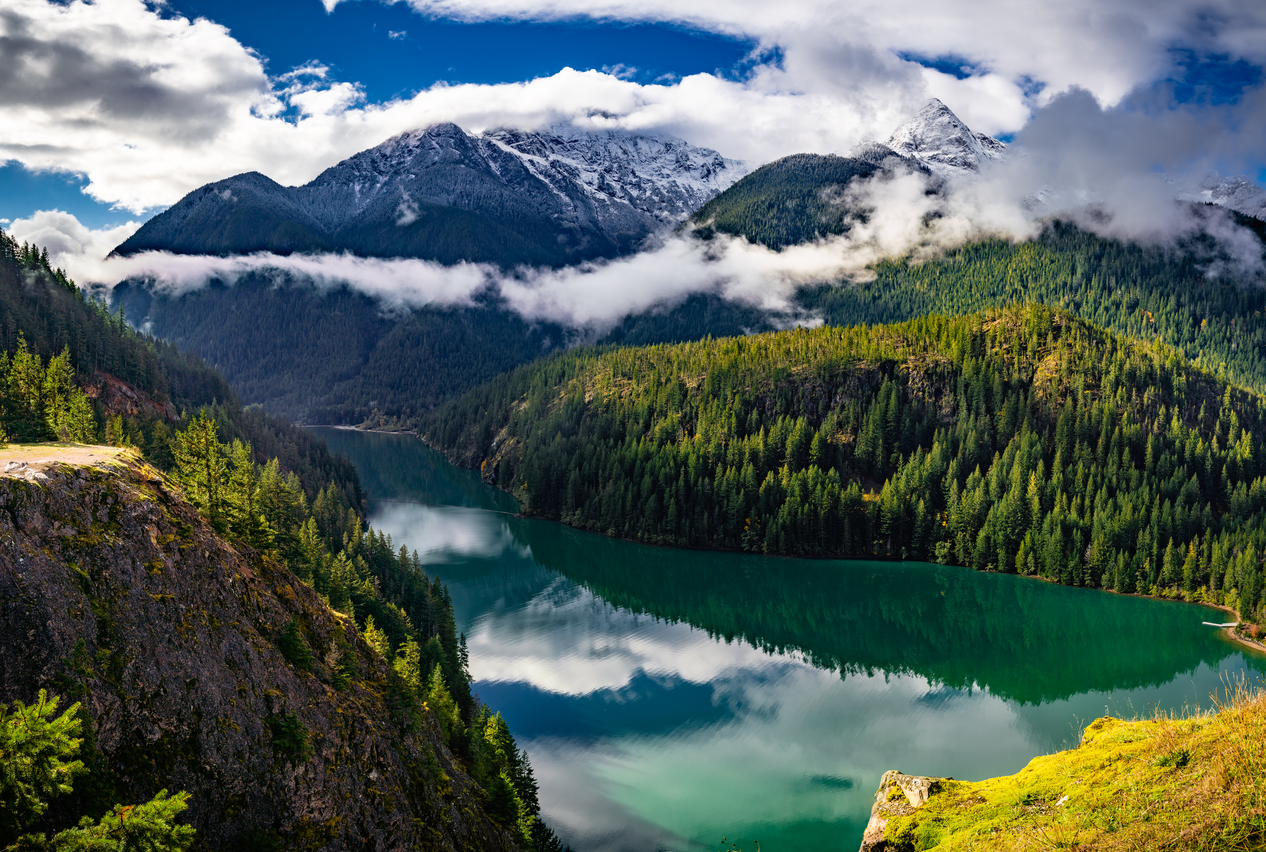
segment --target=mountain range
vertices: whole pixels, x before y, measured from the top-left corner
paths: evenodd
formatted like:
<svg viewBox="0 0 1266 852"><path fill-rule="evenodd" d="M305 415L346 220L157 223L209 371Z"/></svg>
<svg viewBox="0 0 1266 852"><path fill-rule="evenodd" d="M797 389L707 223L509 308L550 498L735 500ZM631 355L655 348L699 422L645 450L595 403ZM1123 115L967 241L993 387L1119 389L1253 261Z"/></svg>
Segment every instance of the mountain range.
<svg viewBox="0 0 1266 852"><path fill-rule="evenodd" d="M329 168L303 187L285 187L254 171L203 186L145 224L113 253L125 256L149 250L218 255L251 253L344 252L373 257L415 257L451 264L461 261L556 266L631 253L653 236L668 229L749 171L745 163L669 136L610 131L588 132L562 125L539 132L501 129L475 135L449 122L401 134Z"/></svg>
<svg viewBox="0 0 1266 852"><path fill-rule="evenodd" d="M762 166L709 201L691 216L686 226L705 239L714 231L741 237L775 250L848 232L853 225L868 214L851 203L846 189L856 178L866 179L881 173L916 171L928 176L929 191L940 192L946 180L976 175L985 164L1005 158L1008 146L996 139L973 131L942 102L933 98L908 122L896 129L884 143L864 142L845 155L795 154Z"/></svg>
<svg viewBox="0 0 1266 852"><path fill-rule="evenodd" d="M366 254L410 254L446 262L565 263L632 252L684 220L696 236L724 232L776 249L846 232L864 213L845 204L848 183L886 171L911 170L927 174L933 193L947 180L970 176L1009 154L1007 145L971 130L942 102L932 101L884 142L863 144L846 155L797 154L747 172L747 165L677 140L618 132L587 133L564 127L536 133L502 130L476 135L447 124L405 134L342 162L304 187L284 188L260 175L240 176L196 190L117 249L121 255L148 249L211 253L345 250ZM144 281L123 282L111 294L131 322L216 364L246 401L299 421L411 427L421 413L504 371L577 340L576 332L555 324L527 322L488 292L473 306L384 312L374 299L351 288L319 290L297 278L282 284L266 273L251 273L233 283L173 294ZM1080 232L1056 228L1032 243L967 246L951 260L918 266L881 265L875 284L802 290L797 307L831 325L897 321L928 311L958 312L1030 298L1085 306L1086 316L1132 335L1140 321L1171 345L1253 387L1266 379L1251 342L1264 332L1251 304L1210 288L1200 269L1217 258L1155 256ZM630 317L604 340L620 344L670 342L768 329L770 320L757 308L698 295L673 308ZM1036 252L1061 273L1054 278L1038 276L1017 289L1010 268ZM1112 302L1094 286L1096 274L1127 282L1137 301L1132 310ZM1203 325L1185 303L1177 313L1156 310L1176 289L1203 293ZM1252 192L1223 192L1224 203L1242 204ZM1085 266L1090 256L1099 257L1097 272Z"/></svg>

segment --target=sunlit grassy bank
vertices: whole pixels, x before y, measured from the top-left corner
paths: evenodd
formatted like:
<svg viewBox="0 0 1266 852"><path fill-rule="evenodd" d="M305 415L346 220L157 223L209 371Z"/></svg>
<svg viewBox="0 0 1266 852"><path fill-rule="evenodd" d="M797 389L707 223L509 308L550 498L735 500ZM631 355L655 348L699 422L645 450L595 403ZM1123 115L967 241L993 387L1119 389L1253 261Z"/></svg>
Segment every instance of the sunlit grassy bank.
<svg viewBox="0 0 1266 852"><path fill-rule="evenodd" d="M1266 692L1240 684L1233 686L1214 711L1182 718L1165 716L1133 721L1101 717L1085 729L1082 743L1074 749L1036 758L1018 774L977 782L939 781L925 804L911 812L900 789L894 785L885 797L906 814L889 818L883 848L895 850L1161 850L1242 850L1266 848Z"/></svg>

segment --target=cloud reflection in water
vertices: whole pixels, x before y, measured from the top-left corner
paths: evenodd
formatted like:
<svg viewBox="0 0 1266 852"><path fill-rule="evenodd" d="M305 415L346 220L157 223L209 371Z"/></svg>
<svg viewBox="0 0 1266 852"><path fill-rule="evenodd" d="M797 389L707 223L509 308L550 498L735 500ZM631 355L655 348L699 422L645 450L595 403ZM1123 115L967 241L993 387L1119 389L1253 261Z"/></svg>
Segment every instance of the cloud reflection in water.
<svg viewBox="0 0 1266 852"><path fill-rule="evenodd" d="M730 609L721 610L720 589L673 598L668 587L686 572L701 573L705 556L601 540L549 524L483 510L390 503L374 516L373 524L412 549L449 585L480 696L504 715L535 766L545 817L566 841L584 852L714 851L722 837L760 842L767 852L841 848L859 840L879 776L889 768L970 779L1017 771L1034 755L1058 749L1075 738L1076 728L1110 709L1115 715L1202 702L1225 674L1244 669L1242 656L1210 653L1174 655L1191 669L1137 687L1088 692L1085 666L1066 674L1082 689L1059 699L1015 700L1016 681L1024 661L967 647L955 633L939 651L978 659L974 672L1004 686L1002 695L974 683L959 689L931 676L937 661L929 657L900 674L872 664L851 667L848 675L812 665L803 652L761 651L744 639L726 640L696 626L615 605L571 577L595 577L639 606L671 607L682 599L699 601L700 612L741 613L762 602L737 596L738 575L729 575ZM786 583L809 584L818 596L840 596L840 571L797 580L787 561L741 563L754 577L752 593L777 594ZM822 608L812 626L793 618L780 626L821 643L836 637L842 655L851 651L842 631L861 611ZM903 590L891 594L892 607L913 606L922 575L910 568ZM949 628L927 607L915 625L932 635ZM1002 580L963 574L966 589ZM1047 594L1047 588L1020 584L1017 595ZM759 634L773 622L749 619ZM653 561L678 560L653 570ZM1112 669L1097 680L1112 684Z"/></svg>
<svg viewBox="0 0 1266 852"><path fill-rule="evenodd" d="M530 558L530 549L516 541L504 519L496 513L461 507L440 507L401 502L387 502L371 521L375 528L391 536L397 545L404 544L417 550L424 564L442 563L457 558L493 559L505 554L521 558Z"/></svg>

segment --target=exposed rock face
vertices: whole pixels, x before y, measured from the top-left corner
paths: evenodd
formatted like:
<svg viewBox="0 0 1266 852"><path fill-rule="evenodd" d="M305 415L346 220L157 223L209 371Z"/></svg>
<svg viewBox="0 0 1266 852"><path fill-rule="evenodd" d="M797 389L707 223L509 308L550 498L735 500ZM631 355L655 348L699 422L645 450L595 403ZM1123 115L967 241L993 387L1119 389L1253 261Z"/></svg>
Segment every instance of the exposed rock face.
<svg viewBox="0 0 1266 852"><path fill-rule="evenodd" d="M998 140L972 131L942 102L933 97L911 121L897 129L885 143L886 147L903 157L911 158L940 174L947 175L978 172L983 163L999 159L1005 155L1006 145Z"/></svg>
<svg viewBox="0 0 1266 852"><path fill-rule="evenodd" d="M412 713L399 702L391 704L386 664L361 641L351 623L331 610L289 571L220 539L157 470L125 456L96 466L49 463L40 478L27 480L22 469L0 474L0 702L32 699L41 687L81 704L91 730L84 747L93 775L76 783L75 798L95 794L123 802L144 801L160 788L192 792L188 817L206 849L268 848L350 850L514 850L513 839L483 816L480 791L450 755L430 712ZM293 620L313 654L311 671L301 671L287 661L274 642ZM310 756L286 744L284 728L297 722L306 730ZM338 654L351 661L351 681L335 689Z"/></svg>
<svg viewBox="0 0 1266 852"><path fill-rule="evenodd" d="M538 132L502 129L474 135L449 122L397 135L330 168L302 187L284 187L257 173L242 174L197 189L151 220L114 251L124 256L151 249L194 254L276 253L345 251L376 257L418 257L449 263L464 261L558 265L634 252L651 236L661 234L748 172L746 164L670 136L639 134L617 130L590 132L563 125Z"/></svg>
<svg viewBox="0 0 1266 852"><path fill-rule="evenodd" d="M926 803L929 797L938 791L940 782L953 779L906 775L896 770L890 770L882 776L870 819L865 830L860 852L882 852L890 848L885 838L885 831L891 817L908 815Z"/></svg>
<svg viewBox="0 0 1266 852"><path fill-rule="evenodd" d="M1226 177L1215 171L1208 171L1199 176L1179 175L1169 178L1179 198L1220 205L1245 215L1266 220L1266 191L1246 175Z"/></svg>
<svg viewBox="0 0 1266 852"><path fill-rule="evenodd" d="M174 405L168 400L157 400L111 374L98 370L84 385L85 394L90 398L101 402L107 416L143 417L158 416L170 421L176 421L179 415Z"/></svg>

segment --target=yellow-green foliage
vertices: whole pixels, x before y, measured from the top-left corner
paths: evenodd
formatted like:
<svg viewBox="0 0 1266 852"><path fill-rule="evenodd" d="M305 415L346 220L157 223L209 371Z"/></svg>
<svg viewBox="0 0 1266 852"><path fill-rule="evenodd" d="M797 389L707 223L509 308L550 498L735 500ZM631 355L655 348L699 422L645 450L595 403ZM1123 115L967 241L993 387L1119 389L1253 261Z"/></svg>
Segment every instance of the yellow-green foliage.
<svg viewBox="0 0 1266 852"><path fill-rule="evenodd" d="M1082 744L1075 749L1039 757L1015 775L978 782L942 782L942 789L911 815L891 818L885 836L892 850L1019 850L1042 849L1105 850L1241 850L1266 848L1266 692L1252 692L1239 685L1217 712L1183 718L1161 717L1133 722L1103 717L1086 728Z"/></svg>

